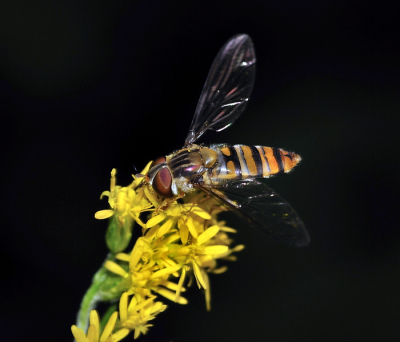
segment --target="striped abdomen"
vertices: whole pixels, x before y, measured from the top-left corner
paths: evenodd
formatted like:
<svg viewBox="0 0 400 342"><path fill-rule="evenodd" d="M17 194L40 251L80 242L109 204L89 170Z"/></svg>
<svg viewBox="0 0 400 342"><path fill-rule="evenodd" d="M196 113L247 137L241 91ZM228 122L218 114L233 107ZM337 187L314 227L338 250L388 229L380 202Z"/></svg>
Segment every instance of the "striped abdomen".
<svg viewBox="0 0 400 342"><path fill-rule="evenodd" d="M301 161L300 155L278 148L261 146L245 145L213 145L209 147L218 153L218 162L212 173L210 178L213 183L217 183L229 179L240 179L264 177L268 177L276 174L288 172Z"/></svg>

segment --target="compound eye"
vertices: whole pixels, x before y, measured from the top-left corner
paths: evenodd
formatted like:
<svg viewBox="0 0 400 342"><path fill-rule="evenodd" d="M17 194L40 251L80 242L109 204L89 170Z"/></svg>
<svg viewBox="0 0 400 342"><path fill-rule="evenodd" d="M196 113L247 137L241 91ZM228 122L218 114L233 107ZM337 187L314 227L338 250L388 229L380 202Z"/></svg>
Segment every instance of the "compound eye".
<svg viewBox="0 0 400 342"><path fill-rule="evenodd" d="M156 175L153 181L152 185L154 189L160 196L168 198L173 197L172 189L171 188L172 178L168 168L162 168ZM154 166L158 164L163 163L167 160L166 159L163 155L162 157L158 157L154 162L152 166Z"/></svg>

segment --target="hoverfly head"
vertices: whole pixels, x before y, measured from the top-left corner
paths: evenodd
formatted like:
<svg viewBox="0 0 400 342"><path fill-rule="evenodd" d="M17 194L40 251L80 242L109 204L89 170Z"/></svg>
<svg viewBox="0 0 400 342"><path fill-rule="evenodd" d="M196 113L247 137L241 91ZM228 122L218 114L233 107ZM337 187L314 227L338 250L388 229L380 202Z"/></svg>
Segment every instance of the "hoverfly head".
<svg viewBox="0 0 400 342"><path fill-rule="evenodd" d="M158 194L163 197L168 198L173 197L171 186L172 182L172 177L167 165L165 156L162 156L155 159L149 171L148 175L150 184L156 192Z"/></svg>

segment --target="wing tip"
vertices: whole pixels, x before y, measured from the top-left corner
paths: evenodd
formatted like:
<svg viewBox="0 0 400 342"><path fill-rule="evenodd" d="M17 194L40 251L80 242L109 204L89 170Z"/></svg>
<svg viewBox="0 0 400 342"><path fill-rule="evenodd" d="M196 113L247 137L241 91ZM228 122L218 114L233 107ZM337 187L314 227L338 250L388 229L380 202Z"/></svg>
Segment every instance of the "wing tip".
<svg viewBox="0 0 400 342"><path fill-rule="evenodd" d="M248 34L244 33L240 33L236 35L232 38L237 38L250 39L250 36Z"/></svg>
<svg viewBox="0 0 400 342"><path fill-rule="evenodd" d="M299 237L294 244L297 247L303 247L308 246L311 240L308 232L304 229L302 236Z"/></svg>
<svg viewBox="0 0 400 342"><path fill-rule="evenodd" d="M254 55L254 51L253 44L251 37L248 34L244 33L239 33L241 34L237 34L232 37L227 41L226 45L229 45L233 43L239 45L248 44L248 49L251 49Z"/></svg>

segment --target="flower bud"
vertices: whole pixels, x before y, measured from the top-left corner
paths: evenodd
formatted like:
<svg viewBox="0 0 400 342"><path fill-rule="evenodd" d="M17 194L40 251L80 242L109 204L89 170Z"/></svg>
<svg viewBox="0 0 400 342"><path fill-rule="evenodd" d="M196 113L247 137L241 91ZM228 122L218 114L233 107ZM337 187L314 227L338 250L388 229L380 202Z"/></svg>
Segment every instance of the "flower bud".
<svg viewBox="0 0 400 342"><path fill-rule="evenodd" d="M106 242L108 247L112 253L117 253L123 251L128 245L130 241L132 235L132 231L133 221L129 216L125 217L124 220L119 220L119 216L113 215L109 220L108 228L106 234Z"/></svg>

